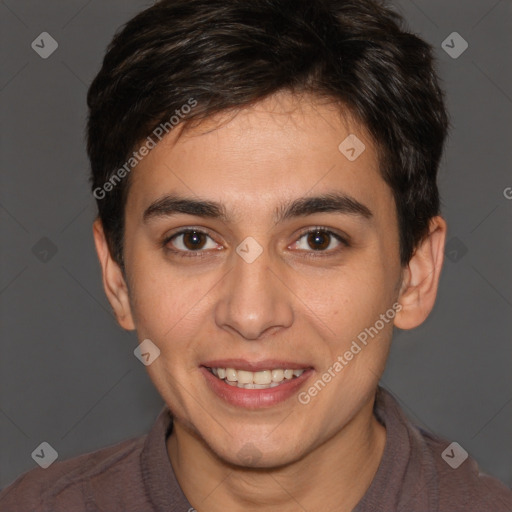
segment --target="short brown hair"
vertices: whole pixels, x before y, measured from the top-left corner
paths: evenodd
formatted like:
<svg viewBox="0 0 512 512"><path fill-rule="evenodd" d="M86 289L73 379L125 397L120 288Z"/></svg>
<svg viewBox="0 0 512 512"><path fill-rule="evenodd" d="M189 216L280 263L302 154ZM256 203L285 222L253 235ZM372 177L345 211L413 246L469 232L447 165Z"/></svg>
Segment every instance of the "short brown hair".
<svg viewBox="0 0 512 512"><path fill-rule="evenodd" d="M402 17L375 0L161 0L132 19L116 34L109 46L100 71L90 86L87 98L89 110L87 148L90 161L92 191L100 189L128 159L138 144L192 98L198 103L183 121L202 119L225 110L242 108L281 90L310 93L340 101L367 129L379 149L381 174L393 191L398 214L401 264L406 266L418 244L428 232L429 220L439 213L440 203L436 177L448 125L443 96L433 65L432 49L424 40L402 29ZM124 211L130 180L129 175L103 197L97 198L98 210L112 255L124 271L123 253Z"/></svg>

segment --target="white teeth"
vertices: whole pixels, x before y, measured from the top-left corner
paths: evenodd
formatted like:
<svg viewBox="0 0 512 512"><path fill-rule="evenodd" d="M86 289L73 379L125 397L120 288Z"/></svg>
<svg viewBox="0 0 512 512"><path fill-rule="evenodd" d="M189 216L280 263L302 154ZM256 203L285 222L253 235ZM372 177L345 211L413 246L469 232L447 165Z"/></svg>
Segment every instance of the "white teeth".
<svg viewBox="0 0 512 512"><path fill-rule="evenodd" d="M232 368L227 368L226 371L226 379L229 381L236 382L237 380L237 371Z"/></svg>
<svg viewBox="0 0 512 512"><path fill-rule="evenodd" d="M253 383L253 372L248 371L238 370L237 375L237 380L239 384L246 384Z"/></svg>
<svg viewBox="0 0 512 512"><path fill-rule="evenodd" d="M272 378L271 371L269 370L263 370L265 371L254 372L253 376L253 380L255 384L262 385L266 385L271 383L272 382Z"/></svg>
<svg viewBox="0 0 512 512"><path fill-rule="evenodd" d="M233 368L211 368L211 372L220 379L233 386L248 389L265 389L277 386L285 380L289 380L295 377L300 377L305 370L303 369L276 369L253 372L245 370L237 370Z"/></svg>
<svg viewBox="0 0 512 512"><path fill-rule="evenodd" d="M272 370L272 380L274 383L278 383L282 381L284 378L284 370L280 369L274 369L276 370Z"/></svg>

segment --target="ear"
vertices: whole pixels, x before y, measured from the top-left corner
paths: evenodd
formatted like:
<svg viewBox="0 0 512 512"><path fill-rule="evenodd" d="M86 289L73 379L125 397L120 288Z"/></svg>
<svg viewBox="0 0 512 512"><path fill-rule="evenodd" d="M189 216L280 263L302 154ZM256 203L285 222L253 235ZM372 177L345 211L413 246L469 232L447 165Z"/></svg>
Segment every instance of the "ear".
<svg viewBox="0 0 512 512"><path fill-rule="evenodd" d="M93 234L97 253L102 270L103 283L104 289L110 304L113 309L118 322L120 326L127 330L134 330L135 328L132 316L129 299L128 290L123 274L118 264L112 259L105 236L101 221L98 217L93 224Z"/></svg>
<svg viewBox="0 0 512 512"><path fill-rule="evenodd" d="M407 266L403 271L402 280L398 301L403 308L395 315L395 326L401 329L412 329L423 323L430 313L434 305L437 293L439 280L444 258L444 251L447 227L445 220L439 216L435 216L430 222L428 235L416 249Z"/></svg>

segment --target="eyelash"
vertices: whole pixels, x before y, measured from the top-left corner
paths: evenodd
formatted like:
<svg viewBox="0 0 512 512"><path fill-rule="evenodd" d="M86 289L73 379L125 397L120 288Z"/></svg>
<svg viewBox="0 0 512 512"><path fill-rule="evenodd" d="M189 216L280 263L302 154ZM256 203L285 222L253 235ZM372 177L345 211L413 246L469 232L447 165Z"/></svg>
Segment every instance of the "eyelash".
<svg viewBox="0 0 512 512"><path fill-rule="evenodd" d="M343 248L327 251L308 251L300 250L300 252L306 252L305 256L309 258L320 258L327 257L338 254L342 249L350 246L350 245L347 239L325 227L317 226L318 227L311 228L301 233L296 241L300 240L305 236L311 233L315 233L319 232L328 235L332 237L342 244ZM179 257L189 258L192 257L197 257L201 258L205 257L205 251L200 249L196 251L186 251L171 249L167 246L173 239L181 235L191 233L195 233L208 236L213 240L209 233L200 229L188 228L177 232L165 238L162 242L162 247L166 249Z"/></svg>

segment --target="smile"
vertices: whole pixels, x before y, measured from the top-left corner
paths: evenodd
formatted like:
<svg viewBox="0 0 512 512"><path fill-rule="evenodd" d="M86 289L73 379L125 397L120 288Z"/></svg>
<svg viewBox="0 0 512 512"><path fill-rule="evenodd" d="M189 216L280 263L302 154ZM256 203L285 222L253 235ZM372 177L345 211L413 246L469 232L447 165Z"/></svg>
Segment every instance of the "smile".
<svg viewBox="0 0 512 512"><path fill-rule="evenodd" d="M305 369L271 369L253 372L245 370L239 370L232 368L224 368L218 367L216 368L207 368L211 373L221 380L232 386L247 389L266 389L279 386L288 381L301 376Z"/></svg>

